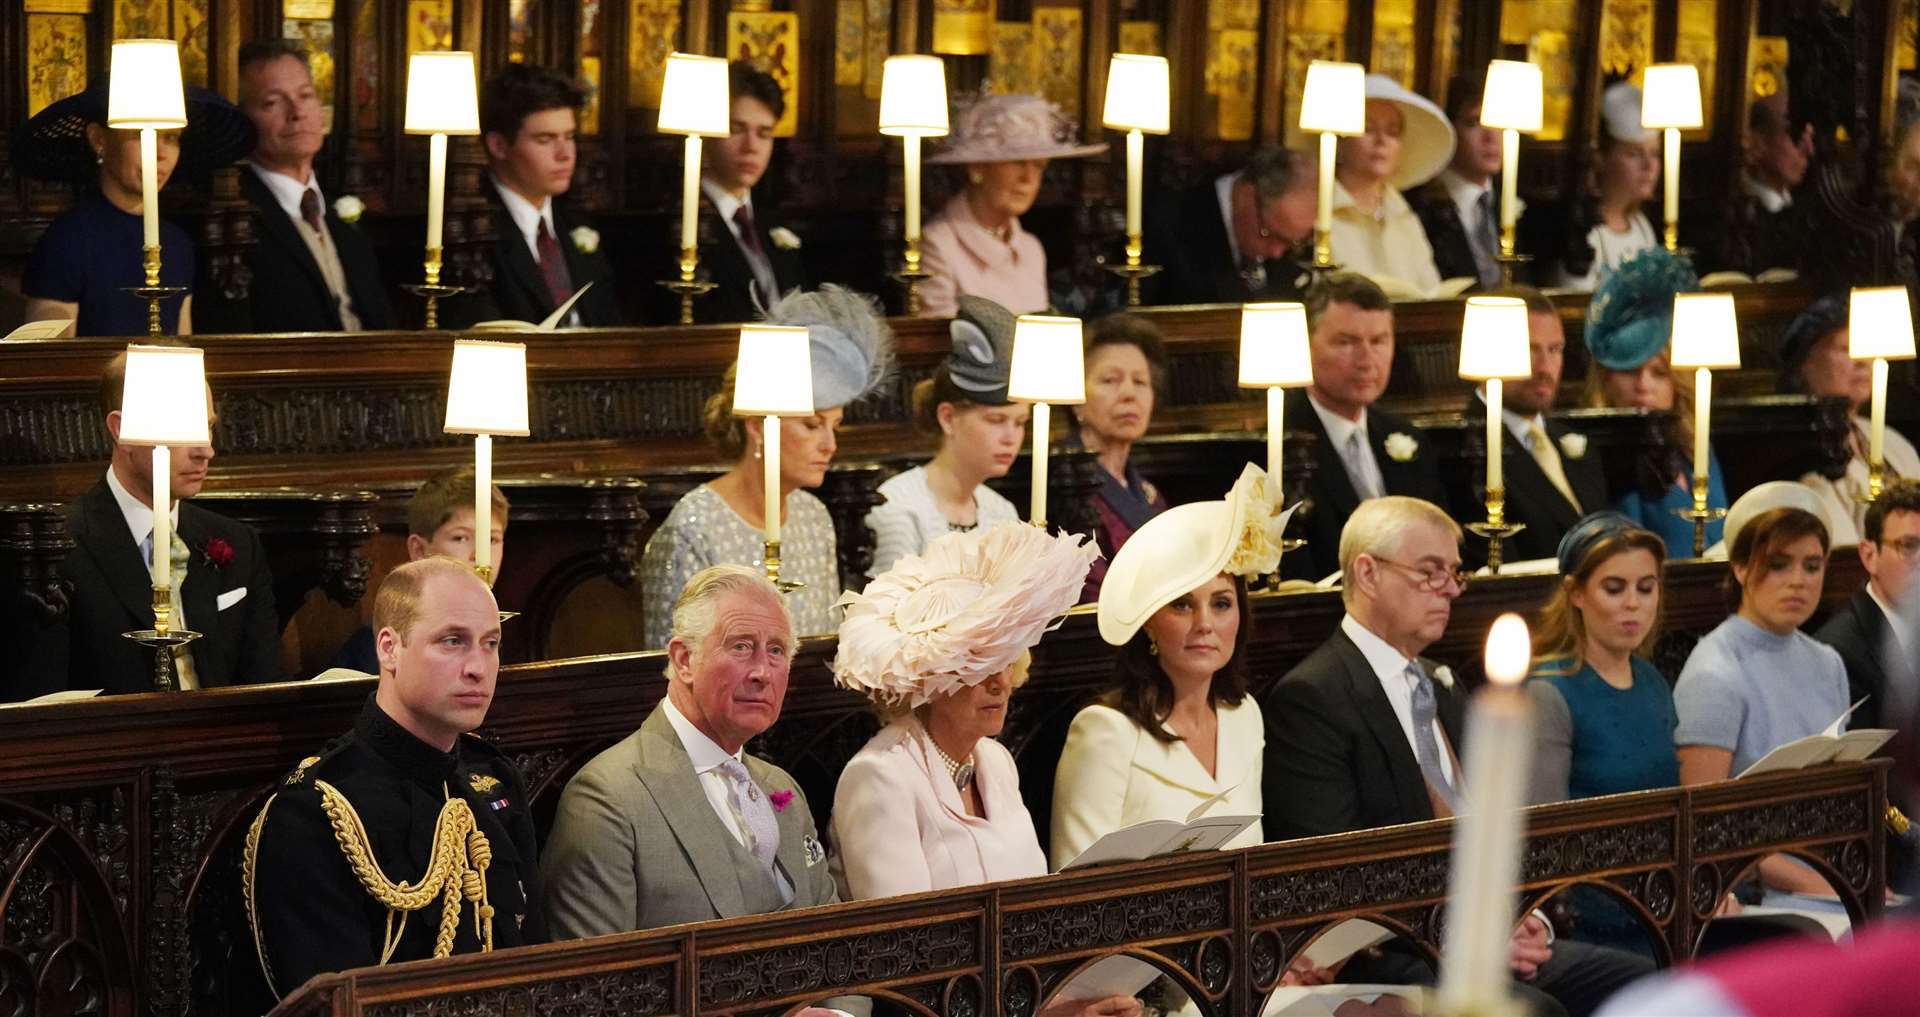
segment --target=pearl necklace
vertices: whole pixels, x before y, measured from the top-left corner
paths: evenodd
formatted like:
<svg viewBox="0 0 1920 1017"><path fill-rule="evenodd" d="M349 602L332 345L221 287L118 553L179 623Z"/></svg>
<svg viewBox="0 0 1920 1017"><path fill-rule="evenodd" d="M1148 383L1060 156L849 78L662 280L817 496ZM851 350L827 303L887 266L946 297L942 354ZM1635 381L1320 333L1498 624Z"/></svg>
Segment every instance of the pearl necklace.
<svg viewBox="0 0 1920 1017"><path fill-rule="evenodd" d="M963 793L969 789L973 781L975 770L970 754L967 762L957 762L942 749L929 733L928 741L942 762L958 790Z"/></svg>

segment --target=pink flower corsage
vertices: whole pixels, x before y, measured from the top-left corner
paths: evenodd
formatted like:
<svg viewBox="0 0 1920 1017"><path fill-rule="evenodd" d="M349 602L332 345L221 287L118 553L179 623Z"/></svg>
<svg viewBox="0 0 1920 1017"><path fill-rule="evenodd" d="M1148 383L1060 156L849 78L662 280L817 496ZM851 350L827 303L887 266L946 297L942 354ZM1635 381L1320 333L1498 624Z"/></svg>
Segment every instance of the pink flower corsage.
<svg viewBox="0 0 1920 1017"><path fill-rule="evenodd" d="M204 555L210 565L217 569L224 569L234 560L234 550L230 544L221 538L213 537L208 540L204 550Z"/></svg>
<svg viewBox="0 0 1920 1017"><path fill-rule="evenodd" d="M768 797L776 813L784 811L794 797L795 792L791 790L769 791Z"/></svg>

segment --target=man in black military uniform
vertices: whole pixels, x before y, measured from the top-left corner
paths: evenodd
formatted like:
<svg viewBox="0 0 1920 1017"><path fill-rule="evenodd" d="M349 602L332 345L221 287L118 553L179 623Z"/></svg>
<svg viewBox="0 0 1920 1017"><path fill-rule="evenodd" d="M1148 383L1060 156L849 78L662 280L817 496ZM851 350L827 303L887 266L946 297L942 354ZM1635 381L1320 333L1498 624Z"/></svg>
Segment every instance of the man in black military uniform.
<svg viewBox="0 0 1920 1017"><path fill-rule="evenodd" d="M469 566L443 557L403 564L385 578L376 596L374 616L380 682L352 731L286 777L250 829L245 848L245 900L262 970L275 997L290 993L316 974L546 941L534 828L523 778L503 753L470 733L483 722L498 674L499 619L493 595ZM442 917L447 894L460 897L452 916Z"/></svg>

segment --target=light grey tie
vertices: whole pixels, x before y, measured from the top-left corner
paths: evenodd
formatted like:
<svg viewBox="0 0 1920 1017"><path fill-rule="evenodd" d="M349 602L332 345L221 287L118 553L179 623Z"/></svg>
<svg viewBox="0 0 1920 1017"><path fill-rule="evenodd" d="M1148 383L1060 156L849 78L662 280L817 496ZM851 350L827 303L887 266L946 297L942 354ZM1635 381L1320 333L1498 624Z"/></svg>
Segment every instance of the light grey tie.
<svg viewBox="0 0 1920 1017"><path fill-rule="evenodd" d="M1379 497L1383 494L1367 467L1369 451L1360 430L1351 431L1345 445L1343 463L1356 493L1362 501Z"/></svg>
<svg viewBox="0 0 1920 1017"><path fill-rule="evenodd" d="M773 810L766 794L752 778L743 764L738 759L729 759L718 767L719 771L729 779L729 803L742 829L748 834L750 852L771 871L779 846L779 831Z"/></svg>
<svg viewBox="0 0 1920 1017"><path fill-rule="evenodd" d="M1455 815L1461 811L1459 796L1441 763L1441 748L1434 734L1434 724L1437 716L1436 703L1431 680L1417 661L1408 665L1407 674L1414 679L1411 701L1415 755L1423 775Z"/></svg>
<svg viewBox="0 0 1920 1017"><path fill-rule="evenodd" d="M1468 233L1480 282L1484 288L1494 288L1500 284L1501 275L1496 256L1498 249L1498 237L1491 188L1482 191L1475 205L1477 223L1471 224Z"/></svg>

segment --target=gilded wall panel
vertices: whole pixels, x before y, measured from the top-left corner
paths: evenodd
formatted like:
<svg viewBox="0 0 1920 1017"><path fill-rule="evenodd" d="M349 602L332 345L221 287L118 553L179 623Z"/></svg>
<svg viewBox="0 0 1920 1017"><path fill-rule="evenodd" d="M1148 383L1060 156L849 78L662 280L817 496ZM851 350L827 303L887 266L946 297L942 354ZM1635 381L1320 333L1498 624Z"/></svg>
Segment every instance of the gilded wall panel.
<svg viewBox="0 0 1920 1017"><path fill-rule="evenodd" d="M354 130L368 134L379 134L383 119L380 92L381 71L379 39L379 4L365 0L355 10L352 31L354 60L350 69L350 98Z"/></svg>
<svg viewBox="0 0 1920 1017"><path fill-rule="evenodd" d="M282 9L282 19L297 19L318 20L331 19L335 12L335 0L283 0Z"/></svg>
<svg viewBox="0 0 1920 1017"><path fill-rule="evenodd" d="M680 0L631 0L628 45L628 102L632 107L654 109L659 107L666 59L675 47L680 27Z"/></svg>
<svg viewBox="0 0 1920 1017"><path fill-rule="evenodd" d="M1695 64L1699 72L1704 129L1685 133L1688 138L1711 136L1714 119L1718 0L1679 0L1675 49L1675 58L1678 62Z"/></svg>
<svg viewBox="0 0 1920 1017"><path fill-rule="evenodd" d="M27 55L28 116L32 116L54 101L83 90L87 86L88 58L86 45L87 17L80 14L34 14L27 16Z"/></svg>
<svg viewBox="0 0 1920 1017"><path fill-rule="evenodd" d="M508 10L507 49L508 62L525 63L534 43L532 20L533 8L538 0L509 0Z"/></svg>
<svg viewBox="0 0 1920 1017"><path fill-rule="evenodd" d="M114 0L113 13L113 37L121 39L134 38L167 38L171 36L170 12L167 0Z"/></svg>
<svg viewBox="0 0 1920 1017"><path fill-rule="evenodd" d="M865 22L863 0L838 0L836 8L834 82L836 86L848 87L860 85L864 79Z"/></svg>
<svg viewBox="0 0 1920 1017"><path fill-rule="evenodd" d="M1750 98L1763 98L1779 93L1786 88L1790 51L1786 37L1770 36L1753 36L1750 42L1747 80Z"/></svg>
<svg viewBox="0 0 1920 1017"><path fill-rule="evenodd" d="M1242 141L1253 137L1261 34L1257 29L1223 29L1215 35L1214 57L1209 66L1209 89L1216 98L1216 136L1223 140Z"/></svg>
<svg viewBox="0 0 1920 1017"><path fill-rule="evenodd" d="M772 130L776 137L791 137L795 132L799 102L800 50L798 35L798 15L791 12L754 11L733 11L727 18L726 54L728 59L748 63L769 74L779 83L785 101L783 113Z"/></svg>
<svg viewBox="0 0 1920 1017"><path fill-rule="evenodd" d="M863 92L867 97L876 100L880 99L884 62L887 56L891 55L892 12L890 0L865 0L865 60Z"/></svg>
<svg viewBox="0 0 1920 1017"><path fill-rule="evenodd" d="M1082 12L1078 9L1054 7L1035 7L1033 13L1033 39L1034 83L1039 94L1058 105L1070 120L1078 120L1081 114L1083 81Z"/></svg>
<svg viewBox="0 0 1920 1017"><path fill-rule="evenodd" d="M1606 0L1602 13L1599 39L1600 71L1603 78L1611 77L1630 78L1637 84L1641 79L1644 68L1653 61L1653 0Z"/></svg>
<svg viewBox="0 0 1920 1017"><path fill-rule="evenodd" d="M454 15L453 0L408 0L406 35L408 55L422 51L449 50L453 48Z"/></svg>
<svg viewBox="0 0 1920 1017"><path fill-rule="evenodd" d="M1346 57L1344 40L1347 18L1346 5L1338 0L1285 0L1287 25L1284 65L1285 125L1287 144L1298 147L1306 141L1298 127L1298 113L1307 67L1315 59L1342 60Z"/></svg>
<svg viewBox="0 0 1920 1017"><path fill-rule="evenodd" d="M1916 70L1916 64L1920 62L1916 60L1916 35L1920 33L1920 0L1901 0L1899 15L1899 32L1896 42L1896 66L1898 70Z"/></svg>
<svg viewBox="0 0 1920 1017"><path fill-rule="evenodd" d="M578 0L577 38L579 58L578 75L587 92L586 101L579 115L578 126L581 133L595 135L600 134L603 86L602 35L602 0Z"/></svg>
<svg viewBox="0 0 1920 1017"><path fill-rule="evenodd" d="M1525 45L1528 60L1542 68L1544 90L1543 129L1536 137L1546 141L1564 140L1569 134L1575 97L1579 88L1579 41L1581 37L1583 15L1574 0L1504 0L1500 30L1502 44Z"/></svg>
<svg viewBox="0 0 1920 1017"><path fill-rule="evenodd" d="M93 0L24 0L24 12L30 14L40 13L61 14L89 14L93 12Z"/></svg>
<svg viewBox="0 0 1920 1017"><path fill-rule="evenodd" d="M1410 90L1417 90L1414 28L1415 12L1413 0L1377 0L1374 9L1369 70L1389 76Z"/></svg>
<svg viewBox="0 0 1920 1017"><path fill-rule="evenodd" d="M321 99L323 123L331 130L334 114L336 56L334 24L331 20L285 20L282 24L282 37L297 42L305 50L316 91Z"/></svg>
<svg viewBox="0 0 1920 1017"><path fill-rule="evenodd" d="M932 23L932 51L937 54L966 55L984 55L990 52L992 40L992 27L995 13L993 0L934 0Z"/></svg>
<svg viewBox="0 0 1920 1017"><path fill-rule="evenodd" d="M172 0L173 29L169 36L178 42L183 81L187 84L206 87L208 83L208 49L209 45L208 0Z"/></svg>
<svg viewBox="0 0 1920 1017"><path fill-rule="evenodd" d="M1164 55L1164 43L1161 25L1157 22L1140 20L1129 20L1120 22L1119 31L1119 52L1154 55Z"/></svg>
<svg viewBox="0 0 1920 1017"><path fill-rule="evenodd" d="M1031 24L1015 22L996 22L994 29L994 44L989 60L989 70L986 91L996 94L1030 93L1035 91L1032 72L1033 32Z"/></svg>

